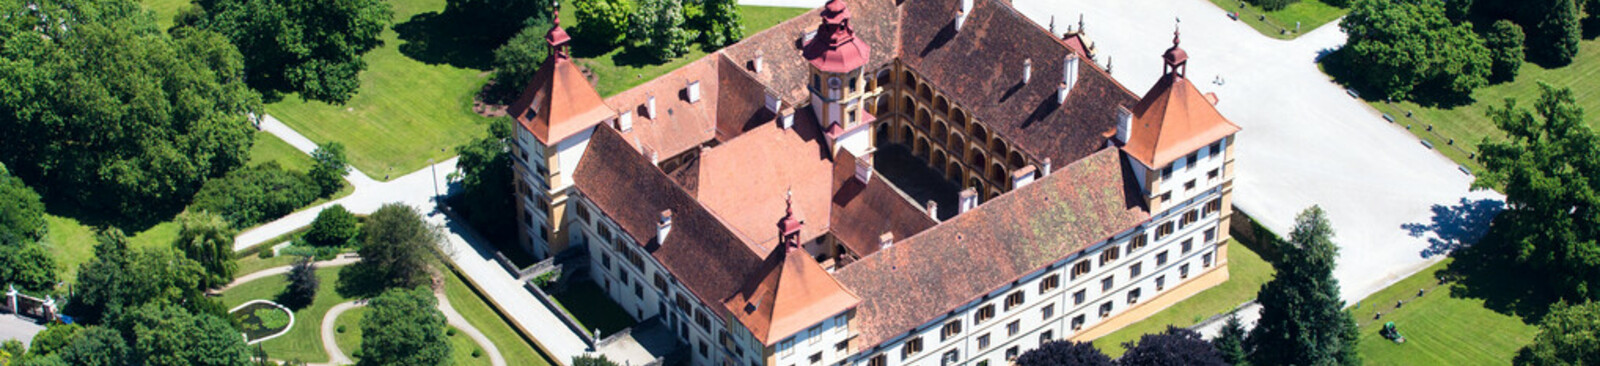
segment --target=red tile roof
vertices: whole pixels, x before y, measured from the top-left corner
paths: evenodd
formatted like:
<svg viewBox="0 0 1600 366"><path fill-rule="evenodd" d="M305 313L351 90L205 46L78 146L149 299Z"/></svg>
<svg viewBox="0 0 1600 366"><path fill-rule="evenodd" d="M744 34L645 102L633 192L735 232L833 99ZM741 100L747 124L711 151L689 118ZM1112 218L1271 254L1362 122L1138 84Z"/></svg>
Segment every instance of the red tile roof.
<svg viewBox="0 0 1600 366"><path fill-rule="evenodd" d="M835 158L834 169L834 194L832 202L831 233L857 256L865 257L879 251L882 233L891 233L896 240L907 238L939 224L927 214L924 208L915 204L875 172L866 184L855 178L856 158L847 150L841 150Z"/></svg>
<svg viewBox="0 0 1600 366"><path fill-rule="evenodd" d="M1131 110L1134 116L1128 140L1122 148L1131 156L1151 168L1161 168L1188 154L1239 131L1239 127L1220 114L1213 104L1215 100L1204 95L1181 73L1186 67L1187 54L1178 47L1178 40L1175 34L1174 45L1164 55L1169 70Z"/></svg>
<svg viewBox="0 0 1600 366"><path fill-rule="evenodd" d="M771 226L784 214L786 193L792 192L797 215L808 224L802 231L801 242L807 242L829 231L833 164L823 143L817 126L808 109L797 113L794 129L782 130L774 123L764 124L718 146L700 153L697 199L724 220L750 244L750 251L767 253L779 239Z"/></svg>
<svg viewBox="0 0 1600 366"><path fill-rule="evenodd" d="M565 44L569 38L557 23L545 37L554 51L535 74L518 99L508 106L507 111L521 126L529 131L543 144L552 145L614 116L615 112L606 106L577 65L573 63L565 50Z"/></svg>
<svg viewBox="0 0 1600 366"><path fill-rule="evenodd" d="M855 32L851 24L851 16L847 3L841 0L830 0L822 9L820 13L821 23L814 37L803 46L803 56L811 65L824 72L843 73L855 70L866 64L871 53L871 45L855 37Z"/></svg>
<svg viewBox="0 0 1600 366"><path fill-rule="evenodd" d="M762 344L770 346L787 337L853 308L860 300L831 276L796 243L775 247L762 263L756 274L734 294L723 300L724 307L748 329Z"/></svg>
<svg viewBox="0 0 1600 366"><path fill-rule="evenodd" d="M857 347L870 348L929 321L932 317L952 311L1049 264L1071 256L1099 242L1148 220L1149 215L1129 189L1137 191L1117 149L1103 149L1031 184L1002 195L974 209L835 272L836 278L863 299L856 312Z"/></svg>
<svg viewBox="0 0 1600 366"><path fill-rule="evenodd" d="M763 57L764 71L754 74L755 78L779 93L786 106L799 106L808 103L810 95L807 87L810 77L810 64L802 55L803 37L808 32L819 28L819 18L823 9L819 8L788 20L773 27L748 37L744 40L721 50L737 65L745 66L759 54ZM854 20L851 25L856 39L863 41L869 48L866 66L868 70L874 70L893 61L897 54L899 18L894 0L844 0Z"/></svg>
<svg viewBox="0 0 1600 366"><path fill-rule="evenodd" d="M625 139L639 148L647 148L658 153L659 159L666 159L712 140L716 134L716 119L719 109L717 99L722 85L719 81L717 67L718 57L712 55L697 60L650 81L607 98L606 104L619 111L628 111L632 113L632 129L620 132ZM690 81L699 81L700 101L689 103L686 88ZM655 96L657 113L652 119L646 111L645 104L650 96Z"/></svg>

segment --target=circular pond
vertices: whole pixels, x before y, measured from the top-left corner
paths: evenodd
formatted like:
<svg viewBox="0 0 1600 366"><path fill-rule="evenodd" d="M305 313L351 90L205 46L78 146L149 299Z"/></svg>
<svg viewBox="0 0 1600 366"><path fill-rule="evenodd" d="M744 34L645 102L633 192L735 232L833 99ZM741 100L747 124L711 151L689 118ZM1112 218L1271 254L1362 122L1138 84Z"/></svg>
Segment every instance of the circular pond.
<svg viewBox="0 0 1600 366"><path fill-rule="evenodd" d="M281 335L293 326L294 320L293 314L281 305L265 300L255 300L241 305L231 310L230 315L242 325L247 343L254 344Z"/></svg>

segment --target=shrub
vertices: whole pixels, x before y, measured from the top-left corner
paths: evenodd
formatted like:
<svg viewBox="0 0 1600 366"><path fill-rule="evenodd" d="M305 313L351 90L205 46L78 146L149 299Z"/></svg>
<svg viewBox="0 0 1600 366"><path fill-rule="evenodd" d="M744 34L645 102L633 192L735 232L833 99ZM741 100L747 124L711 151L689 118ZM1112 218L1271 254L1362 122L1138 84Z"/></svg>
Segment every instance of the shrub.
<svg viewBox="0 0 1600 366"><path fill-rule="evenodd" d="M304 237L308 243L320 246L343 246L351 243L359 233L359 219L342 205L336 204L324 209L317 215Z"/></svg>
<svg viewBox="0 0 1600 366"><path fill-rule="evenodd" d="M271 258L275 256L274 250L270 248L265 248L258 251L257 257L261 259L267 259Z"/></svg>
<svg viewBox="0 0 1600 366"><path fill-rule="evenodd" d="M348 173L348 162L342 144L335 142L329 142L318 146L311 154L314 163L308 174L320 189L320 195L324 197L331 196L343 187L343 179Z"/></svg>
<svg viewBox="0 0 1600 366"><path fill-rule="evenodd" d="M346 325L338 325L336 328L336 332L339 333L345 333L347 329Z"/></svg>
<svg viewBox="0 0 1600 366"><path fill-rule="evenodd" d="M196 196L189 210L196 211L202 210L219 213L235 227L243 228L281 217L317 199L319 189L306 174L283 169L274 162L269 162L259 166L235 170L219 178L207 181Z"/></svg>
<svg viewBox="0 0 1600 366"><path fill-rule="evenodd" d="M574 31L583 41L603 46L609 46L618 43L626 33L629 27L629 18L633 10L633 4L628 0L578 0L571 3L575 7L577 23Z"/></svg>
<svg viewBox="0 0 1600 366"><path fill-rule="evenodd" d="M471 353L472 358L480 358L482 355L482 350L475 347Z"/></svg>
<svg viewBox="0 0 1600 366"><path fill-rule="evenodd" d="M1493 23L1490 32L1485 36L1486 46L1491 53L1491 75L1494 79L1508 81L1514 79L1519 70L1524 58L1524 44L1525 37L1521 27L1508 20L1500 20Z"/></svg>
<svg viewBox="0 0 1600 366"><path fill-rule="evenodd" d="M450 328L446 330L446 335L452 337L456 336L458 331L454 328Z"/></svg>

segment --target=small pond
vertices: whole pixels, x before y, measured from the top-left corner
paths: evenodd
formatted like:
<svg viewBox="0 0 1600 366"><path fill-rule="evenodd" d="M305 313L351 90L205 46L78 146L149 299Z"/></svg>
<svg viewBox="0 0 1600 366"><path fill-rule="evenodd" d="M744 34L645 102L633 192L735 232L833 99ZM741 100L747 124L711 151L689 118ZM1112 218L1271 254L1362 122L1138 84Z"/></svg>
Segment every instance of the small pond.
<svg viewBox="0 0 1600 366"><path fill-rule="evenodd" d="M241 306L230 313L243 327L247 342L253 342L282 333L292 324L291 314L282 308L270 302L258 301Z"/></svg>

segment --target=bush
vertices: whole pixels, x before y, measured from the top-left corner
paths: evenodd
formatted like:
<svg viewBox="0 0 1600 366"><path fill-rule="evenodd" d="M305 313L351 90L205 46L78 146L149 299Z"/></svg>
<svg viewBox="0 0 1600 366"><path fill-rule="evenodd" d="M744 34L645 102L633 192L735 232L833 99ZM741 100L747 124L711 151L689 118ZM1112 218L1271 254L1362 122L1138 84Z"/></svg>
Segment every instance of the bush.
<svg viewBox="0 0 1600 366"><path fill-rule="evenodd" d="M344 246L351 243L359 233L359 222L356 216L339 204L335 204L324 209L317 215L304 237L308 243L319 246Z"/></svg>
<svg viewBox="0 0 1600 366"><path fill-rule="evenodd" d="M482 350L475 347L471 353L471 357L476 358L480 358L482 355Z"/></svg>
<svg viewBox="0 0 1600 366"><path fill-rule="evenodd" d="M658 62L664 62L688 53L690 43L698 35L684 27L685 19L682 2L675 0L641 0L629 19L628 38L632 40L630 52L640 52Z"/></svg>
<svg viewBox="0 0 1600 366"><path fill-rule="evenodd" d="M1299 2L1301 0L1250 0L1250 2L1268 11L1273 11L1280 10L1292 4Z"/></svg>
<svg viewBox="0 0 1600 366"><path fill-rule="evenodd" d="M458 331L454 328L448 328L446 331L446 335L452 337L456 336Z"/></svg>
<svg viewBox="0 0 1600 366"><path fill-rule="evenodd" d="M633 10L633 4L628 0L577 0L572 3L576 11L575 15L578 23L574 29L574 33L585 42L601 46L609 46L619 43L628 30L629 26L629 18Z"/></svg>
<svg viewBox="0 0 1600 366"><path fill-rule="evenodd" d="M235 227L243 228L281 217L315 200L318 196L319 188L306 174L283 169L274 162L269 162L259 166L235 170L220 178L207 181L196 196L189 210L196 211L202 210L219 213Z"/></svg>
<svg viewBox="0 0 1600 366"><path fill-rule="evenodd" d="M311 153L314 163L308 174L320 189L320 195L324 197L331 196L342 188L344 184L343 178L348 175L348 163L342 144L335 142L330 142L321 145Z"/></svg>
<svg viewBox="0 0 1600 366"><path fill-rule="evenodd" d="M339 333L345 333L347 329L346 325L338 325L336 328L336 332Z"/></svg>
<svg viewBox="0 0 1600 366"><path fill-rule="evenodd" d="M1519 70L1524 58L1524 41L1525 37L1521 27L1508 20L1501 20L1494 22L1490 31L1485 38L1486 46L1491 53L1492 69L1491 75L1493 79L1507 81L1514 79Z"/></svg>
<svg viewBox="0 0 1600 366"><path fill-rule="evenodd" d="M275 251L271 248L265 248L258 251L257 257L261 259L267 259L271 258L275 256Z"/></svg>

